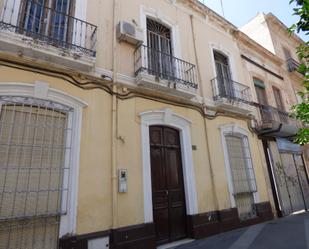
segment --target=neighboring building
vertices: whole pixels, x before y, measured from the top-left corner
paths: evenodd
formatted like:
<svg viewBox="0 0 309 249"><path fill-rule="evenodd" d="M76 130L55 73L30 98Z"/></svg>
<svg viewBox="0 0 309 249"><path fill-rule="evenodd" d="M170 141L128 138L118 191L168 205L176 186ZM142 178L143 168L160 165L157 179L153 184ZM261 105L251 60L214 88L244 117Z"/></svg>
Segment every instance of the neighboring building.
<svg viewBox="0 0 309 249"><path fill-rule="evenodd" d="M309 199L308 176L303 155L303 148L297 145L292 143L294 137L298 130L303 125L298 121L288 116L292 106L300 102L298 92L304 90L303 83L303 75L296 71L300 63L297 61L297 47L304 42L294 34L290 35L287 27L283 24L271 13L267 14L260 13L241 29L247 36L240 32L238 33L244 65L248 71L248 80L253 82L256 97L254 101L256 102L257 110L256 116L258 120L257 125L257 131L263 142L265 154L267 160L272 188L278 215L287 215L300 210L309 208Z"/></svg>
<svg viewBox="0 0 309 249"><path fill-rule="evenodd" d="M127 248L142 249L186 238L200 238L232 229L272 219L275 208L263 146L254 122L260 117L253 102L255 98L253 79L247 73L255 70L247 66L242 55L248 41L254 48L259 46L238 31L236 27L196 0L140 0L130 1L40 0L36 1L18 0L0 0L1 17L0 24L0 248ZM281 67L281 59L259 47L260 54L253 53L249 46L248 53L257 58L266 57L274 67ZM267 78L257 77L261 80L266 82Z"/></svg>

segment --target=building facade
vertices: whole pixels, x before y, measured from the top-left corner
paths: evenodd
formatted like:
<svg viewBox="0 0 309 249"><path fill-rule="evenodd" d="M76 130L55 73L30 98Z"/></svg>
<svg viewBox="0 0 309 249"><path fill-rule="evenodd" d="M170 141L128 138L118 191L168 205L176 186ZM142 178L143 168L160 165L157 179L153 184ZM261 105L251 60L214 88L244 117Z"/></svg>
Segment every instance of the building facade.
<svg viewBox="0 0 309 249"><path fill-rule="evenodd" d="M0 24L0 171L0 248L154 248L158 245L186 238L196 239L232 229L272 219L278 204L272 188L273 181L269 174L269 159L265 155L265 139L258 126L262 113L257 111L255 85L268 84L268 77L273 77L271 83L285 86L284 94L291 92L294 81L283 84L280 75L284 71L281 57L265 49L217 14L196 0L161 0L111 1L59 0L54 1L0 0L1 17ZM275 69L261 72L248 64L248 59L255 61L262 58ZM291 101L297 101L294 94Z"/></svg>
<svg viewBox="0 0 309 249"><path fill-rule="evenodd" d="M301 102L298 92L303 91L303 75L297 71L299 64L297 57L297 47L304 43L295 35L289 35L287 27L278 20L273 14L259 14L241 29L247 36L242 33L240 34L242 42L242 56L245 65L248 69L248 80L253 81L256 96L255 101L257 108L256 118L258 118L257 127L257 131L262 140L267 161L276 209L279 216L288 214L308 208L309 193L308 188L308 180L306 166L306 150L292 143L294 137L298 130L303 125L288 115L293 105ZM257 42L254 46L260 51L262 50L258 45L263 46L265 52L255 52L254 49L249 49L244 43L253 45L249 38ZM263 37L261 33L265 34Z"/></svg>

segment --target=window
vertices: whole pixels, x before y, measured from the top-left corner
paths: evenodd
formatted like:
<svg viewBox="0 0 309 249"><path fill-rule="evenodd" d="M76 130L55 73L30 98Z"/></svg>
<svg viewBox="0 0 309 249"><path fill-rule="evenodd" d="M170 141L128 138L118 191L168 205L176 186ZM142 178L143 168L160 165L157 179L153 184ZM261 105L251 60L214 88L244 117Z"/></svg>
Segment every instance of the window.
<svg viewBox="0 0 309 249"><path fill-rule="evenodd" d="M274 87L273 86L273 91L277 108L278 110L278 117L276 117L276 120L282 122L287 123L289 118L287 112L286 114L285 110L282 97L281 92L278 88Z"/></svg>
<svg viewBox="0 0 309 249"><path fill-rule="evenodd" d="M286 61L292 58L290 50L284 47L283 48L283 53L285 57Z"/></svg>
<svg viewBox="0 0 309 249"><path fill-rule="evenodd" d="M276 105L278 109L278 110L283 111L285 110L283 102L281 93L279 89L275 87L273 87L273 91L275 99Z"/></svg>
<svg viewBox="0 0 309 249"><path fill-rule="evenodd" d="M22 34L23 36L18 36L13 35L17 42L21 44L24 43L24 36L30 37L34 39L29 39L30 44L35 41L36 47L45 50L44 45L48 44L54 47L63 48L81 53L91 57L96 55L95 53L97 26L85 21L87 1L83 0L4 0L2 6L2 13L0 16L0 31L5 30Z"/></svg>
<svg viewBox="0 0 309 249"><path fill-rule="evenodd" d="M0 248L9 248L20 249L24 248L45 249L58 248L59 226L61 216L67 214L67 201L69 177L69 156L71 148L71 131L69 124L71 108L55 103L32 98L14 97L0 97L0 218Z"/></svg>
<svg viewBox="0 0 309 249"><path fill-rule="evenodd" d="M229 62L228 57L217 51L214 51L214 58L215 62L216 76L218 87L219 92L222 97L232 97L235 95L234 92L233 85L231 80L231 76Z"/></svg>
<svg viewBox="0 0 309 249"><path fill-rule="evenodd" d="M267 97L265 89L266 87L263 81L256 78L253 79L253 80L257 96L257 100L259 104L264 105L268 105Z"/></svg>
<svg viewBox="0 0 309 249"><path fill-rule="evenodd" d="M159 23L153 20L148 18L147 21L147 37L148 51L147 56L148 54L148 67L149 73L165 79L174 79L173 61L171 43L171 33L170 29Z"/></svg>
<svg viewBox="0 0 309 249"><path fill-rule="evenodd" d="M254 172L250 153L248 140L246 136L240 135L230 134L226 134L225 138L227 149L232 182L233 190L233 195L239 215L240 219L248 219L256 216L256 212L254 201L254 194L257 190Z"/></svg>
<svg viewBox="0 0 309 249"><path fill-rule="evenodd" d="M273 118L272 115L273 111L268 105L268 103L266 91L265 89L266 87L263 81L256 78L253 79L253 80L257 97L257 100L260 105L259 108L261 116L261 118L263 121L264 122L271 122Z"/></svg>
<svg viewBox="0 0 309 249"><path fill-rule="evenodd" d="M69 18L69 16L74 16L75 0L38 0L36 1L22 1L21 8L21 13L20 25L26 33L30 36L41 38L48 37L52 39L54 43L57 42L59 43L69 41L72 39L73 26L74 25L72 18Z"/></svg>

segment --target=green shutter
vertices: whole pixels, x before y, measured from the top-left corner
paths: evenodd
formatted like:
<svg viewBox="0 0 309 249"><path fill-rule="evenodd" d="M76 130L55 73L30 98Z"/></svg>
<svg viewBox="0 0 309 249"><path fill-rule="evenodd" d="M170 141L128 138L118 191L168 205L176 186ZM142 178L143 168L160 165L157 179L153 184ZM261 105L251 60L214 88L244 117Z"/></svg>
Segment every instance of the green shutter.
<svg viewBox="0 0 309 249"><path fill-rule="evenodd" d="M261 88L265 89L266 87L263 81L257 79L253 79L254 85Z"/></svg>

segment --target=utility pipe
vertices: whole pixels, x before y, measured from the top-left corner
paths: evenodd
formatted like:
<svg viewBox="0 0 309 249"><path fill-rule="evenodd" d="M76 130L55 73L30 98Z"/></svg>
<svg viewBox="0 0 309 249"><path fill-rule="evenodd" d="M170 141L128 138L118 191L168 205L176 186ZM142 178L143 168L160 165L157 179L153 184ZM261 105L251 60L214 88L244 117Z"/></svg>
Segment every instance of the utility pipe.
<svg viewBox="0 0 309 249"><path fill-rule="evenodd" d="M207 126L207 122L205 117L203 117L204 123L204 129L205 137L207 145L208 163L209 163L211 178L211 184L213 189L213 193L215 204L215 210L219 210L219 205L217 192L216 191L216 187L214 178L215 176L214 171L212 165L212 161L211 157L210 146L208 136ZM203 87L201 73L200 69L200 65L198 57L196 42L196 35L194 27L193 19L193 15L190 15L191 28L193 40L193 44L195 57L197 65L198 76L199 80L199 84L201 91L201 95L203 99L203 100L204 112L206 108L204 101L205 102L204 88Z"/></svg>
<svg viewBox="0 0 309 249"><path fill-rule="evenodd" d="M117 83L117 43L116 36L117 14L117 0L113 0L113 26L112 24L113 32L112 31L113 38L112 60L113 74L113 89L112 100L111 135L111 165L112 187L112 228L118 228L118 203L117 196L118 198L117 185L118 178L117 175L117 122L118 102L116 93L117 91L117 87L115 83Z"/></svg>

